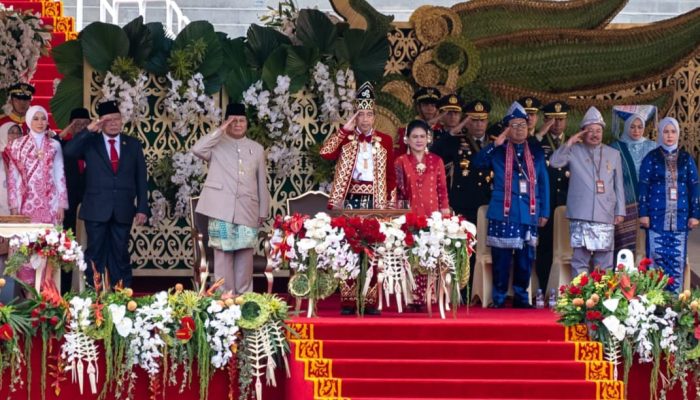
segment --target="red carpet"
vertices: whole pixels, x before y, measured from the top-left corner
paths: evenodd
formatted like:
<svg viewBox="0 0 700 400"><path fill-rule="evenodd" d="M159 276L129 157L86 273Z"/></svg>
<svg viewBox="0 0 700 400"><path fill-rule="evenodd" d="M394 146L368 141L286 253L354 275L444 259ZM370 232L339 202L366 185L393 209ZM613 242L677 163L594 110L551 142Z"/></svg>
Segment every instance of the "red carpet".
<svg viewBox="0 0 700 400"><path fill-rule="evenodd" d="M493 310L474 308L460 311L457 319L428 318L425 314L385 312L381 317L339 317L333 299L321 304L320 319L295 318L292 322L302 336L294 341L295 363L305 376L293 376L287 385L287 399L346 398L354 400L407 399L618 399L622 398L622 382L612 381L612 365L602 360L601 348L597 343L585 342L579 344L566 340L564 328L557 324L555 315L547 310ZM291 393L307 393L309 397L300 397Z"/></svg>

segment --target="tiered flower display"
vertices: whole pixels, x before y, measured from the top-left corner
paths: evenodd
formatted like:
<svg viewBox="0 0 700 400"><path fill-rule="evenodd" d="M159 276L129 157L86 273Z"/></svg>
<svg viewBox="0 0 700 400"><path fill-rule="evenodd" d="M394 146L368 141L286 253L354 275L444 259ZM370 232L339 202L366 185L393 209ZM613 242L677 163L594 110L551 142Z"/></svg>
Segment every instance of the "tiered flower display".
<svg viewBox="0 0 700 400"><path fill-rule="evenodd" d="M636 268L626 269L621 264L617 269L607 271L595 270L589 274L583 273L573 279L572 283L561 287L556 309L560 317L559 322L566 326L585 324L592 339L603 343L607 360L617 365L624 361L624 381L627 382L629 370L635 358L642 363L653 363L650 385L651 394L657 392L662 358L667 360L667 376L661 388L662 397L675 384L687 385L687 375L697 370L700 365L700 315L698 309L700 302L700 293L687 291L677 294L664 290L674 280L660 269L654 268L652 260L644 258Z"/></svg>
<svg viewBox="0 0 700 400"><path fill-rule="evenodd" d="M289 292L296 297L316 300L324 298L333 293L338 281L355 280L358 300L358 311L363 312L364 299L373 271L370 265L380 265L379 274L406 281L393 283L405 299L408 287L412 287L411 270L404 274L386 270L388 259L397 255L419 273L427 274L440 271L445 287L451 287L448 301L457 306L459 302L459 289L465 285L469 276L469 256L473 250L476 231L474 225L458 217L443 217L437 212L429 218L409 214L392 219L380 219L372 217L344 216L332 218L324 213L319 213L312 218L304 215L280 216L276 218L271 242L272 250L271 255L277 268L289 268L296 273L290 281Z"/></svg>

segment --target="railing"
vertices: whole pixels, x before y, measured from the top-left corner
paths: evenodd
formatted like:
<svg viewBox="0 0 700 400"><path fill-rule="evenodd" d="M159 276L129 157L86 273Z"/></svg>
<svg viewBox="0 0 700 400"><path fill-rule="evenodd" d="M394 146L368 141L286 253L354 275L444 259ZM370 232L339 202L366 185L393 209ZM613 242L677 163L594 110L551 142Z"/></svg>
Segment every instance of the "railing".
<svg viewBox="0 0 700 400"><path fill-rule="evenodd" d="M146 23L146 7L148 3L165 3L166 20L164 25L167 34L173 36L180 32L190 21L183 13L181 9L174 0L100 0L100 21L103 22L119 23L119 8L121 4L137 4L139 15L143 17ZM79 32L83 27L83 0L76 0L76 27ZM174 14L176 23L173 30L173 15ZM109 16L112 21L107 21Z"/></svg>

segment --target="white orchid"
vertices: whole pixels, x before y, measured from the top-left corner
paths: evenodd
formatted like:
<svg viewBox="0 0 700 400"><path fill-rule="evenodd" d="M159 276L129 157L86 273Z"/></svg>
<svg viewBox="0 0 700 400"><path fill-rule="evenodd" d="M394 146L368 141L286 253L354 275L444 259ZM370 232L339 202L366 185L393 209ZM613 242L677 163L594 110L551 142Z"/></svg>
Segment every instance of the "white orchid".
<svg viewBox="0 0 700 400"><path fill-rule="evenodd" d="M120 336L125 338L129 336L132 332L133 325L133 321L128 317L126 317L126 307L123 305L109 304L109 310L112 317L112 320L117 332Z"/></svg>

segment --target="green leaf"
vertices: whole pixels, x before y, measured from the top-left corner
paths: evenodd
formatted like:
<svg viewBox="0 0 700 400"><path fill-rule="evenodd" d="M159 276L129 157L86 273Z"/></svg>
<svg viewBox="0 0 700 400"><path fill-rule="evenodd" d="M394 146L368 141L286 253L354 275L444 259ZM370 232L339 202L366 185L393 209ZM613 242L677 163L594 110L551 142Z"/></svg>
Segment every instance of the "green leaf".
<svg viewBox="0 0 700 400"><path fill-rule="evenodd" d="M242 37L234 39L231 39L227 37L219 35L222 47L224 58L224 64L232 64L240 65L245 63L246 59L246 49L245 38Z"/></svg>
<svg viewBox="0 0 700 400"><path fill-rule="evenodd" d="M123 27L123 29L127 36L130 44L129 49L129 56L132 57L138 66L143 66L150 56L153 49L153 41L151 32L149 28L143 24L143 17L141 16L133 20Z"/></svg>
<svg viewBox="0 0 700 400"><path fill-rule="evenodd" d="M381 79L384 72L384 68L389 56L389 42L385 35L378 36L359 29L349 29L342 38L336 42L335 50L336 58L349 64L353 70L358 84L366 81L375 82Z"/></svg>
<svg viewBox="0 0 700 400"><path fill-rule="evenodd" d="M189 44L201 38L206 44L206 49L203 61L196 70L201 73L206 79L217 73L221 67L224 59L221 43L214 29L212 24L207 21L194 21L187 25L176 37L173 47L175 49L183 49Z"/></svg>
<svg viewBox="0 0 700 400"><path fill-rule="evenodd" d="M249 87L260 79L260 75L257 70L253 70L247 67L236 67L238 68L233 68L229 71L224 84L226 91L232 102L240 102L242 98L242 95Z"/></svg>
<svg viewBox="0 0 700 400"><path fill-rule="evenodd" d="M263 27L254 24L248 29L247 36L248 44L254 60L257 66L262 67L270 55L282 45L287 44L291 44L289 38L274 29Z"/></svg>
<svg viewBox="0 0 700 400"><path fill-rule="evenodd" d="M310 78L311 71L319 60L319 51L317 48L313 48L302 46L293 46L288 48L286 64L286 73L291 79L290 88L290 92L293 93L299 90L306 85Z"/></svg>
<svg viewBox="0 0 700 400"><path fill-rule="evenodd" d="M166 37L164 28L162 24L153 22L145 25L149 29L153 45L151 55L144 64L144 68L148 71L156 75L163 76L167 74L168 70L167 60L174 43L172 39Z"/></svg>
<svg viewBox="0 0 700 400"><path fill-rule="evenodd" d="M302 9L299 13L296 23L296 36L306 47L318 49L322 53L328 53L332 52L332 47L335 42L337 35L337 31L335 25L326 14L318 10L312 9Z"/></svg>
<svg viewBox="0 0 700 400"><path fill-rule="evenodd" d="M83 57L81 44L79 40L72 40L63 43L55 47L50 51L58 70L62 75L67 76L69 75L82 78L83 72Z"/></svg>
<svg viewBox="0 0 700 400"><path fill-rule="evenodd" d="M280 47L270 54L263 66L262 73L262 78L263 82L268 89L273 90L276 86L277 76L286 75L287 47Z"/></svg>
<svg viewBox="0 0 700 400"><path fill-rule="evenodd" d="M221 88L223 84L224 78L221 74L217 73L208 77L204 79L205 90L204 90L206 94L211 95L218 92Z"/></svg>
<svg viewBox="0 0 700 400"><path fill-rule="evenodd" d="M97 71L103 74L107 72L116 58L120 56L125 57L129 55L129 41L125 32L119 27L115 25L99 22L93 22L82 30L79 35L81 45L83 54L88 63Z"/></svg>
<svg viewBox="0 0 700 400"><path fill-rule="evenodd" d="M83 107L83 81L82 77L77 77L70 75L66 75L58 85L56 93L52 98L50 102L51 111L57 125L62 129L68 125L71 111L76 108Z"/></svg>

